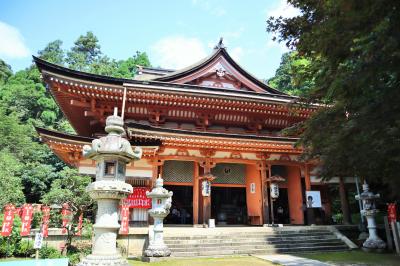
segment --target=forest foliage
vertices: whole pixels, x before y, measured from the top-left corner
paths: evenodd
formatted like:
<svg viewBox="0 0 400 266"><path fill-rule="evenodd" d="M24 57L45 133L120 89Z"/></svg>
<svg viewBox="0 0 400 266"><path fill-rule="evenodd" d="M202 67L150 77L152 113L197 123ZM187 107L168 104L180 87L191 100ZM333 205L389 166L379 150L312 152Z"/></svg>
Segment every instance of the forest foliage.
<svg viewBox="0 0 400 266"><path fill-rule="evenodd" d="M326 104L309 121L297 126L302 137L301 143L307 148L307 158L319 158L323 164L322 176L356 176L393 187L400 185L400 115L400 26L400 2L387 0L377 1L338 0L330 1L288 0L292 5L300 10L300 15L290 18L270 17L267 23L267 31L275 33L278 41L285 42L288 47L310 61L303 81L312 76L313 85L307 93L307 100ZM284 77L271 79L271 82L280 82ZM392 193L399 194L399 190L392 189Z"/></svg>
<svg viewBox="0 0 400 266"><path fill-rule="evenodd" d="M2 194L0 201L0 208L11 202L16 204L44 202L48 203L60 201L62 198L69 201L74 206L83 202L91 202L82 188L90 182L90 178L80 176L56 157L47 146L41 143L35 130L35 126L43 127L73 134L73 130L63 115L41 79L39 71L34 64L23 70L14 73L9 65L4 61L0 59L0 187L0 191L7 192ZM91 32L87 32L76 40L73 46L68 50L63 49L61 40L56 40L50 43L37 53L38 57L50 62L78 70L104 75L127 78L132 78L135 74L137 65L150 66L149 60L145 52L138 52L125 60L113 60L102 53L98 38ZM74 182L81 184L73 189L68 185Z"/></svg>

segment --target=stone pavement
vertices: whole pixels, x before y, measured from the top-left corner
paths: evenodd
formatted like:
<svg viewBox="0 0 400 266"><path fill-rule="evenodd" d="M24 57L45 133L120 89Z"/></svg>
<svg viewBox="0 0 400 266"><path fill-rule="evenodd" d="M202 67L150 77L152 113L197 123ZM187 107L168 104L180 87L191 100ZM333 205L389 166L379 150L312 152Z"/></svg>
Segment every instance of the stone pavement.
<svg viewBox="0 0 400 266"><path fill-rule="evenodd" d="M255 257L275 263L286 266L330 266L331 264L324 263L316 260L313 260L299 257L291 255L277 254L272 254L270 255L252 255Z"/></svg>

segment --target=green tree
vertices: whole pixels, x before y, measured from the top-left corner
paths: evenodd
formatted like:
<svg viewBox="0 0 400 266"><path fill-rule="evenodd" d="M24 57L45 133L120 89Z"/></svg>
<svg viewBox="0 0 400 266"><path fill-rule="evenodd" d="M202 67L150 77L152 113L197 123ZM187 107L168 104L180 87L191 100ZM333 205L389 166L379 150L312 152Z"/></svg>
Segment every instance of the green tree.
<svg viewBox="0 0 400 266"><path fill-rule="evenodd" d="M132 78L136 74L137 68L138 65L146 67L150 67L151 65L148 57L146 53L137 51L135 55L132 57L130 57L126 60L121 60L118 65L118 68L115 74L115 76L126 78Z"/></svg>
<svg viewBox="0 0 400 266"><path fill-rule="evenodd" d="M62 113L41 79L39 71L34 64L13 74L9 66L0 59L0 152L6 161L15 168L4 168L0 170L2 180L10 179L10 186L18 191L15 195L22 191L25 196L22 200L31 203L37 203L49 192L52 183L59 179L65 178L67 172L63 171L65 164L57 158L47 145L41 143L33 126L45 127L68 133L74 133L73 129ZM89 32L85 35L79 37L70 51L67 55L62 48L62 42L58 40L51 42L42 50L38 51L39 57L47 61L61 65L69 65L74 68L99 74L130 78L135 74L136 65L150 65L146 54L138 52L126 60L117 61L101 54L97 38L93 33ZM17 198L16 202L22 202L20 198L12 196L13 200ZM4 202L11 200L4 196ZM75 60L82 57L82 60ZM4 186L9 185L4 182ZM17 185L21 183L23 187Z"/></svg>
<svg viewBox="0 0 400 266"><path fill-rule="evenodd" d="M65 252L72 250L72 241L77 229L77 221L80 214L91 210L93 202L86 190L86 188L92 180L89 176L81 175L78 173L76 169L65 167L59 174L61 178L53 181L50 191L42 197L42 202L49 205L54 204L60 205L67 203L73 215L72 219L71 226L66 228L68 232L67 237Z"/></svg>
<svg viewBox="0 0 400 266"><path fill-rule="evenodd" d="M95 61L90 65L89 66L88 71L91 73L108 76L117 76L118 63L117 61L106 56L102 56Z"/></svg>
<svg viewBox="0 0 400 266"><path fill-rule="evenodd" d="M40 154L42 145L36 142L33 142L31 137L34 133L33 128L29 125L24 125L18 121L18 116L14 113L7 115L2 107L0 109L0 144L1 150L6 150L12 154L16 159L23 161L29 161L33 158L35 160L39 160L43 157Z"/></svg>
<svg viewBox="0 0 400 266"><path fill-rule="evenodd" d="M22 187L22 182L19 176L21 170L23 166L11 153L6 150L1 150L0 153L0 191L4 192L0 198L0 209L2 209L6 204L11 203L18 205L23 203L25 201L23 192Z"/></svg>
<svg viewBox="0 0 400 266"><path fill-rule="evenodd" d="M42 50L38 51L38 56L42 59L55 64L62 65L64 64L65 58L65 53L62 47L63 42L60 40L56 40L52 42L51 42Z"/></svg>
<svg viewBox="0 0 400 266"><path fill-rule="evenodd" d="M47 126L54 124L57 120L61 118L61 114L58 107L47 91L40 78L40 74L37 69L32 67L26 70L19 71L14 75L9 78L6 84L2 86L0 94L0 105L6 107L8 113L16 113L21 121L26 122L30 119L36 120L41 124Z"/></svg>
<svg viewBox="0 0 400 266"><path fill-rule="evenodd" d="M101 54L100 46L98 42L98 38L90 31L85 34L87 35L82 35L75 41L74 45L71 49L67 54L66 60L70 68L82 71L88 71L90 65L96 62L100 58Z"/></svg>
<svg viewBox="0 0 400 266"><path fill-rule="evenodd" d="M79 213L87 210L93 203L92 199L91 199L86 191L86 187L92 182L90 176L82 175L78 173L76 169L72 169L68 167L63 168L59 173L60 178L56 179L52 182L50 191L42 196L42 202L48 204L56 204L61 205L64 203L68 203L73 212L78 214Z"/></svg>
<svg viewBox="0 0 400 266"><path fill-rule="evenodd" d="M13 73L12 74L11 66L7 64L6 63L6 62L0 59L0 85L4 84Z"/></svg>
<svg viewBox="0 0 400 266"><path fill-rule="evenodd" d="M288 52L282 55L281 61L280 65L276 71L275 76L268 80L268 85L274 88L282 91L291 95L300 96L305 96L310 90L314 85L313 79L309 75L310 61L303 57L299 55L296 51L291 51L293 52Z"/></svg>
<svg viewBox="0 0 400 266"><path fill-rule="evenodd" d="M351 176L358 176L397 187L400 183L399 173L400 169L400 90L400 21L400 2L387 0L377 1L360 1L352 0L320 1L290 0L289 2L301 10L300 15L292 18L269 18L267 30L278 34L278 41L285 41L290 48L294 48L302 55L310 59L310 72L314 78L315 85L309 94L309 99L321 101L331 105L323 108L302 126L303 131L302 142L307 149L307 156L320 158L323 163L323 175L328 176L342 175ZM393 190L395 194L400 190Z"/></svg>

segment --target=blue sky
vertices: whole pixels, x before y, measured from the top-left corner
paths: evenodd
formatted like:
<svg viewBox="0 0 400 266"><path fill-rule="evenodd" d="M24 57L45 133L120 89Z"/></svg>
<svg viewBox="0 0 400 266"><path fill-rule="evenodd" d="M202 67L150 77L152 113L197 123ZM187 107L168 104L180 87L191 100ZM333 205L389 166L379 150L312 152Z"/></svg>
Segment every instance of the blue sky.
<svg viewBox="0 0 400 266"><path fill-rule="evenodd" d="M193 63L212 52L212 48L222 36L229 52L240 65L259 78L268 78L273 76L279 64L281 55L288 50L281 44L272 42L272 36L266 32L266 20L269 15L293 16L297 12L294 8L288 7L285 0L255 1L231 0L198 0L138 1L74 0L64 1L38 0L34 1L12 0L1 0L0 5L0 57L13 67L14 72L31 65L31 54L35 54L49 42L58 39L63 41L65 49L69 49L78 36L90 30L98 37L102 52L112 58L124 59L134 54L137 50L147 52L153 65L168 68L181 68Z"/></svg>

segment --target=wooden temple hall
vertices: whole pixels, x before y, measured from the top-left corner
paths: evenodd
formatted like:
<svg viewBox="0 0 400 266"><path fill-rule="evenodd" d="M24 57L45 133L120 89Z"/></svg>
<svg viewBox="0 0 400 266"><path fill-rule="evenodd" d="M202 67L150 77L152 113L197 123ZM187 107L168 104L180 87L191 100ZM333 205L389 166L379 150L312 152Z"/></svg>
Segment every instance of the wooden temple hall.
<svg viewBox="0 0 400 266"><path fill-rule="evenodd" d="M162 176L166 188L174 192L172 210L165 223L173 224L202 224L212 217L217 225L260 225L271 222L272 216L276 223L291 224L305 224L317 221L324 223L323 217L330 217L331 201L327 187L315 174L315 164L298 160L303 148L294 145L298 138L281 136L282 130L306 119L316 110L315 106L304 107L295 103L296 98L274 89L247 72L233 60L221 42L208 57L186 68L177 71L154 68L139 67L135 79L124 79L97 75L76 71L34 58L48 89L75 130L77 135L67 134L41 128L37 130L43 142L47 143L54 153L66 163L79 169L80 173L94 176L95 170L94 161L82 158L82 146L103 135L106 117L112 114L115 106L121 111L125 92L124 121L128 139L133 146L141 146L143 150L142 159L127 167L127 182L139 191L151 188L158 175ZM306 191L320 191L322 208L308 212L306 206ZM132 223L148 223L147 209L133 205L130 216ZM279 184L279 198L273 201L273 215L271 213L270 176L279 176L282 180ZM209 179L211 186L210 196L203 196L202 184Z"/></svg>

